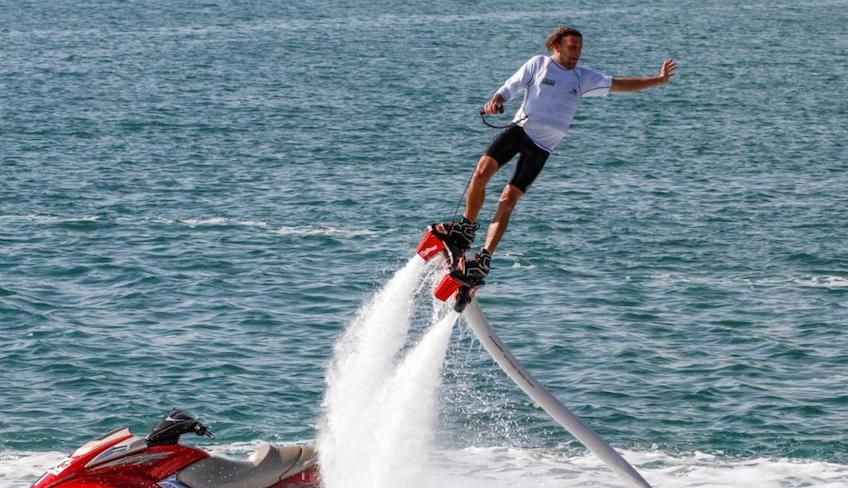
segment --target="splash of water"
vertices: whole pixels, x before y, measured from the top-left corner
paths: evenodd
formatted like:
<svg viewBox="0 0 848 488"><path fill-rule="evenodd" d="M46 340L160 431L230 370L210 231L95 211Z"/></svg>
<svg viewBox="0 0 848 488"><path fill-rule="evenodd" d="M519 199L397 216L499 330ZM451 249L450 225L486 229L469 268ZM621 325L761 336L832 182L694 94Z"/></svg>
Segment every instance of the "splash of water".
<svg viewBox="0 0 848 488"><path fill-rule="evenodd" d="M394 357L404 344L409 327L413 292L423 269L423 262L412 259L362 309L336 344L332 362L327 372L325 397L322 405L323 417L320 424L317 439L324 483L328 487L343 485L349 473L358 473L362 471L361 462L354 462L352 453L362 450L366 446L371 433L369 428L374 422L374 412L371 406L374 391L378 389L390 372Z"/></svg>
<svg viewBox="0 0 848 488"><path fill-rule="evenodd" d="M381 422L374 428L375 441L371 458L372 486L381 488L425 486L426 474L430 472L428 454L431 450L437 410L437 394L440 383L442 368L453 326L459 315L451 312L429 329L417 345L406 357L394 376L381 393L379 407Z"/></svg>
<svg viewBox="0 0 848 488"><path fill-rule="evenodd" d="M401 362L397 359L406 343L415 307L415 295L424 280L424 262L416 257L411 260L363 308L336 345L333 359L327 374L327 390L323 405L323 417L319 427L318 442L323 484L329 488L368 488L397 486L402 483L411 483L422 472L432 435L436 397L441 375L441 369L456 314L450 314L430 329Z"/></svg>

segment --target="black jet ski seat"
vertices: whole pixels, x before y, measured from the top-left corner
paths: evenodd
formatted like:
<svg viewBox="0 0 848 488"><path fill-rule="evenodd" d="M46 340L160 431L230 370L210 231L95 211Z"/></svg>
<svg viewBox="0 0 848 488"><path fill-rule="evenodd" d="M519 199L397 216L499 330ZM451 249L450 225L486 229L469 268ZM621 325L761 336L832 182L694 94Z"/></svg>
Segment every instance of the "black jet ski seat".
<svg viewBox="0 0 848 488"><path fill-rule="evenodd" d="M317 458L314 448L307 446L287 446L281 447L265 444L259 447L249 460L236 460L221 456L211 456L194 463L177 474L178 481L191 488L235 488L271 486L283 479L290 477L314 465Z"/></svg>

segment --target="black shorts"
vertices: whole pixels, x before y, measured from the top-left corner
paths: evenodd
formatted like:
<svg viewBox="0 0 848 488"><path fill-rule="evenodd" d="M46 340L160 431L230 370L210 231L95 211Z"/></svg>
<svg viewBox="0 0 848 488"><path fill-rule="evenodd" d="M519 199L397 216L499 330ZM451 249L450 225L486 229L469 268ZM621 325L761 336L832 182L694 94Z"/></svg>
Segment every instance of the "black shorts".
<svg viewBox="0 0 848 488"><path fill-rule="evenodd" d="M517 154L521 154L510 184L525 192L541 172L550 153L542 149L535 144L520 126L512 125L499 134L491 143L484 153L497 161L499 168L503 166Z"/></svg>

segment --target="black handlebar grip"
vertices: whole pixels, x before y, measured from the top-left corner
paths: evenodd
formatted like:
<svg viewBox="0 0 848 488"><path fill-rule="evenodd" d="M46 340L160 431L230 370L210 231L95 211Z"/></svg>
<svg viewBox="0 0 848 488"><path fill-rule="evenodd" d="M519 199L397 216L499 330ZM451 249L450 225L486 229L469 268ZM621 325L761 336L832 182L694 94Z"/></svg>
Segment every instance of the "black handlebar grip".
<svg viewBox="0 0 848 488"><path fill-rule="evenodd" d="M500 114L504 113L504 108L502 104L498 104L500 105L497 105L497 112ZM485 110L480 110L480 115L486 115Z"/></svg>

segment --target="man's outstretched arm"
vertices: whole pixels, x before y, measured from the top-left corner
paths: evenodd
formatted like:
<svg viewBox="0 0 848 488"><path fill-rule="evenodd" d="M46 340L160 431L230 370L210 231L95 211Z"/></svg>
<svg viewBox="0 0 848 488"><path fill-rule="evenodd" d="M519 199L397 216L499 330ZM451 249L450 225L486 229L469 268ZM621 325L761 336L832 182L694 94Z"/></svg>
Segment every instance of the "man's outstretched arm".
<svg viewBox="0 0 848 488"><path fill-rule="evenodd" d="M658 76L635 78L614 78L610 90L612 92L628 92L644 90L667 83L674 74L676 70L677 66L676 62L672 59L668 59L663 62Z"/></svg>

